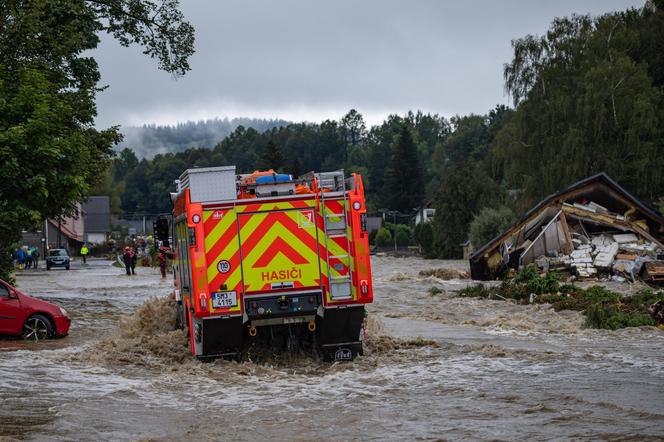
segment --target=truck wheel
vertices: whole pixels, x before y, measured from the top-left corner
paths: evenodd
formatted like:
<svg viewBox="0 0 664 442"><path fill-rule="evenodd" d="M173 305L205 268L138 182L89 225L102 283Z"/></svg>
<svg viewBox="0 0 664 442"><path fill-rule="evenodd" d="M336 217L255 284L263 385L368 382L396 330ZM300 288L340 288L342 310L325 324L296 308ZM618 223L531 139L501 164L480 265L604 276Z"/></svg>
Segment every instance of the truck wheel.
<svg viewBox="0 0 664 442"><path fill-rule="evenodd" d="M51 337L53 333L53 327L49 319L42 315L37 314L28 318L23 325L23 332L21 336L23 339L35 341L43 340Z"/></svg>

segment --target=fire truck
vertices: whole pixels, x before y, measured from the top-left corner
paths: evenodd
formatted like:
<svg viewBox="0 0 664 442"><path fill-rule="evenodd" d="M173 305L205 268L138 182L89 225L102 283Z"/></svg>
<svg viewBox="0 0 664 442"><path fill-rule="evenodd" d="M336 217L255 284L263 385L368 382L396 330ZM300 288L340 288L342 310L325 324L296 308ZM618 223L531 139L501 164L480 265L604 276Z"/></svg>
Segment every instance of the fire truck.
<svg viewBox="0 0 664 442"><path fill-rule="evenodd" d="M343 171L317 173L311 172L297 179L271 171L237 174L234 166L187 169L176 182L177 192L170 194L173 202L172 229L176 298L180 307L178 322L189 330L191 353L200 359L237 358L248 343L260 343L281 349L310 349L322 355L325 360L351 360L361 353L366 304L373 299L364 189L361 176L355 173L346 179Z"/></svg>

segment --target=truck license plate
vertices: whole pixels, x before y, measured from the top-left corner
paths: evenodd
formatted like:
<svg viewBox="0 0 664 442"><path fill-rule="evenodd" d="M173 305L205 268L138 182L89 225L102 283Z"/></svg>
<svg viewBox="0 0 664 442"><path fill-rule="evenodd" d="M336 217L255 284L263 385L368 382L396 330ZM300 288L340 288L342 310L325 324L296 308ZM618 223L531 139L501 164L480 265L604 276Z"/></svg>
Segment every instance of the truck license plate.
<svg viewBox="0 0 664 442"><path fill-rule="evenodd" d="M233 307L237 305L237 296L235 290L230 292L216 292L212 294L212 304L214 308L224 308Z"/></svg>

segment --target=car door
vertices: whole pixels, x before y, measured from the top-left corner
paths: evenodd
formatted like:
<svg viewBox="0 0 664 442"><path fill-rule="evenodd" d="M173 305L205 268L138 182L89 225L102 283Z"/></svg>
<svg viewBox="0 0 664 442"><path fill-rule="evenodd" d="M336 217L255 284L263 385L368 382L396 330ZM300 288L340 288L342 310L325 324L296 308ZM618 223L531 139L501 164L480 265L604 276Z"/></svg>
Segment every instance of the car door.
<svg viewBox="0 0 664 442"><path fill-rule="evenodd" d="M23 316L21 313L21 309L20 302L17 296L13 297L10 297L10 291L14 291L12 287L4 284L4 282L0 281L0 334L11 335L16 335L20 334L22 328Z"/></svg>

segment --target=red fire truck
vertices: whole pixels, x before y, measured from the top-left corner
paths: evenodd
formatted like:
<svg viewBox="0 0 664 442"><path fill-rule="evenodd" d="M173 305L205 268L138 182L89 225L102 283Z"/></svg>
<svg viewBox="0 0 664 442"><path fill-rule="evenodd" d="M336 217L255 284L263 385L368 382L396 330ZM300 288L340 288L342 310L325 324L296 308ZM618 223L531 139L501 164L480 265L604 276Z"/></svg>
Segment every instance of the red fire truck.
<svg viewBox="0 0 664 442"><path fill-rule="evenodd" d="M373 300L364 190L361 175L355 174L346 180L343 171L307 174L295 180L291 176L268 171L237 175L234 166L187 169L177 181L177 192L171 195L174 207L172 228L176 297L180 304L179 323L189 328L191 353L199 358L236 357L246 344L259 341L277 348L313 348L327 360L351 360L362 351L362 338L366 304Z"/></svg>

